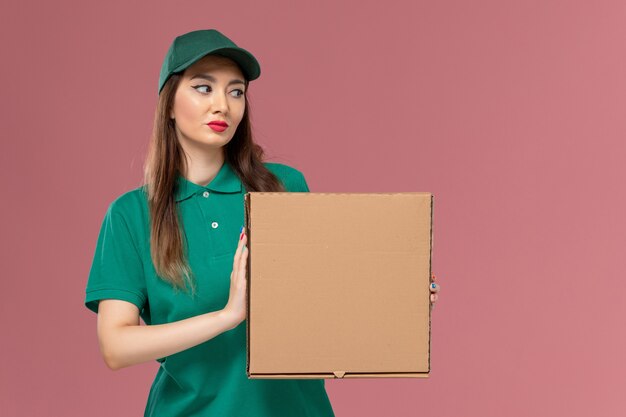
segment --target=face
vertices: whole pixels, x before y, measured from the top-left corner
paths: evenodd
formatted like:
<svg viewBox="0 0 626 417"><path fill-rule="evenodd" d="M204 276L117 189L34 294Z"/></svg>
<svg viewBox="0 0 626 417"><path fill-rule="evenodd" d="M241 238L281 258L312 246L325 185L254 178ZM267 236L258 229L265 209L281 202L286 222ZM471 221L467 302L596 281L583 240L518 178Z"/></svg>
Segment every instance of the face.
<svg viewBox="0 0 626 417"><path fill-rule="evenodd" d="M178 138L183 147L205 147L220 148L231 140L244 114L245 106L245 91L244 76L236 63L228 58L212 55L207 55L186 69L183 74L176 92L170 117L174 119ZM228 125L224 128L218 126L212 127L207 123L220 120Z"/></svg>

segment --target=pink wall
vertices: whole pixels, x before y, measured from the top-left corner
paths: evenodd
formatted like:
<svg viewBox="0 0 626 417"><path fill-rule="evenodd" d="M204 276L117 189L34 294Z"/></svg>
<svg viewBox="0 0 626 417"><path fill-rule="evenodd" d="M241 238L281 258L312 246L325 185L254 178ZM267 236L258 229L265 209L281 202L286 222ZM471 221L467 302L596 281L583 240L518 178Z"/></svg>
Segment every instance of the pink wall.
<svg viewBox="0 0 626 417"><path fill-rule="evenodd" d="M313 192L431 191L435 194L434 268L443 290L433 314L431 379L327 380L327 389L337 416L509 416L616 416L624 414L626 285L624 205L626 106L626 4L622 1L454 1L191 2L21 2L19 6L3 4L0 16L3 50L0 71L2 83L2 249L4 270L0 308L2 366L0 372L0 414L8 416L141 416L157 362L111 372L101 360L96 337L96 316L83 306L84 288L102 216L111 199L138 184L153 116L160 63L173 36L195 29L216 27L259 58L263 75L250 86L256 137L273 159L302 169Z"/></svg>

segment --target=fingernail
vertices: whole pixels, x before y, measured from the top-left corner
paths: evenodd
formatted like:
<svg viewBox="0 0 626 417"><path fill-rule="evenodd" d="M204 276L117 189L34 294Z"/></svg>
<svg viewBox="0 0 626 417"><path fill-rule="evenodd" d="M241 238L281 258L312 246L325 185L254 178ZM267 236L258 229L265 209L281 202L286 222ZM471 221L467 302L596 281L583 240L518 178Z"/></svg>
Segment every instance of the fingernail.
<svg viewBox="0 0 626 417"><path fill-rule="evenodd" d="M432 283L431 286L432 288L436 288L436 284L434 283Z"/></svg>
<svg viewBox="0 0 626 417"><path fill-rule="evenodd" d="M243 225L240 230L240 233L243 231L244 227Z"/></svg>

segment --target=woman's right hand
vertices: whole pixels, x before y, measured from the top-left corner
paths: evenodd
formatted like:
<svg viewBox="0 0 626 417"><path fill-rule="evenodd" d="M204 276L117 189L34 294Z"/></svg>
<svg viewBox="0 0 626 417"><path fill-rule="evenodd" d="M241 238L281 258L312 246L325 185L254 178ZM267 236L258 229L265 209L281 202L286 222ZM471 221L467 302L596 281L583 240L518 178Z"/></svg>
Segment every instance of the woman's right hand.
<svg viewBox="0 0 626 417"><path fill-rule="evenodd" d="M237 327L246 317L247 310L246 301L247 279L246 273L247 267L248 249L246 245L247 241L247 236L244 228L240 234L238 246L234 256L233 267L230 279L230 288L229 299L223 310L231 322L232 328Z"/></svg>

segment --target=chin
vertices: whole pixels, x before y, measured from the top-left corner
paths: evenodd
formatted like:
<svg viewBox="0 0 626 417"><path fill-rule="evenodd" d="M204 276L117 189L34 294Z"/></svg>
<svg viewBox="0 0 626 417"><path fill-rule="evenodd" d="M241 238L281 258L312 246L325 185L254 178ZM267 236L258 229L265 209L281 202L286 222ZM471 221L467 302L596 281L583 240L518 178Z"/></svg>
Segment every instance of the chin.
<svg viewBox="0 0 626 417"><path fill-rule="evenodd" d="M206 145L215 145L222 146L227 143L232 139L232 137L220 136L222 135L214 134L208 134L210 135L205 135L201 138L193 141L196 142Z"/></svg>

